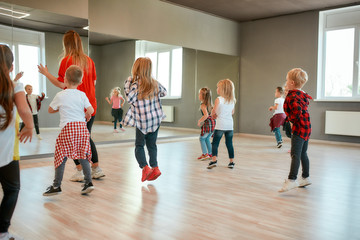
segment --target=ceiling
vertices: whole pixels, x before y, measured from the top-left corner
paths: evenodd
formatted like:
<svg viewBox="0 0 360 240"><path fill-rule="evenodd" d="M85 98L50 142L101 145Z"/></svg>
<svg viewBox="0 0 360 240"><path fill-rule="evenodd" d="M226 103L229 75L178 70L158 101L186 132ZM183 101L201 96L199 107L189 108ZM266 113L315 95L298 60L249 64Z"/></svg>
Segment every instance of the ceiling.
<svg viewBox="0 0 360 240"><path fill-rule="evenodd" d="M302 12L313 10L325 9L342 6L355 5L360 4L360 0L161 0L161 1L178 5L208 13L221 17L239 22L249 21L254 20Z"/></svg>
<svg viewBox="0 0 360 240"><path fill-rule="evenodd" d="M239 22L249 21L254 20L307 11L360 4L360 0L270 0L159 0L168 3L196 10ZM88 31L82 28L88 25L88 20L59 14L52 13L41 10L0 2L0 7L12 8L19 11L25 12L31 15L22 19L11 18L0 15L0 24L4 24L10 26L15 26L35 30L48 32L63 33L72 29L78 32L82 36L88 36ZM90 32L90 44L101 45L127 40L120 37Z"/></svg>

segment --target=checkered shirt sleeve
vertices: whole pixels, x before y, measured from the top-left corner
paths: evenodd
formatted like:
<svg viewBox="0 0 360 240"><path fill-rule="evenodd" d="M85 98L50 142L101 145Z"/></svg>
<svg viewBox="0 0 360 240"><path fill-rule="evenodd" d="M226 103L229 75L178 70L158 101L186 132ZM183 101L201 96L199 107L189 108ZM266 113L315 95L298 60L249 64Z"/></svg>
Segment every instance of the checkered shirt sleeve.
<svg viewBox="0 0 360 240"><path fill-rule="evenodd" d="M54 164L56 168L61 165L65 157L73 159L88 159L89 162L91 162L90 134L88 130L85 122L69 122L61 131L59 135L56 140L54 159Z"/></svg>
<svg viewBox="0 0 360 240"><path fill-rule="evenodd" d="M138 128L141 132L145 134L156 131L160 125L162 120L166 117L162 110L162 106L160 98L166 96L167 92L165 88L158 82L159 89L158 94L151 99L138 99L138 82L132 82L132 79L129 77L125 82L124 90L127 101L131 105L123 121L123 125L132 126Z"/></svg>

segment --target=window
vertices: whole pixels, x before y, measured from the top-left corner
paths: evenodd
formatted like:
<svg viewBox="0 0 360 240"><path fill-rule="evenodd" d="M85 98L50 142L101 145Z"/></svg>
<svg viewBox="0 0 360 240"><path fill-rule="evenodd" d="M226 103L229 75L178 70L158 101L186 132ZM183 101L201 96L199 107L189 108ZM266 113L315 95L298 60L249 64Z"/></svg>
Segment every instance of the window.
<svg viewBox="0 0 360 240"><path fill-rule="evenodd" d="M182 47L175 46L152 42L144 41L136 41L136 58L144 56L149 57L152 61L152 68L153 77L157 80L166 88L168 93L167 98L181 98L182 82L182 60L183 56Z"/></svg>
<svg viewBox="0 0 360 240"><path fill-rule="evenodd" d="M350 101L360 101L359 60L359 49L360 39L359 35L360 25L360 6L357 6L320 12L319 19L318 73L317 100Z"/></svg>
<svg viewBox="0 0 360 240"><path fill-rule="evenodd" d="M29 84L33 86L33 94L41 94L41 92L46 92L46 79L38 71L37 65L44 61L44 33L5 26L0 24L0 43L8 45L12 50L14 57L14 69L11 74L11 78L14 79L16 73L23 71L24 73L23 77L19 81L25 85Z"/></svg>

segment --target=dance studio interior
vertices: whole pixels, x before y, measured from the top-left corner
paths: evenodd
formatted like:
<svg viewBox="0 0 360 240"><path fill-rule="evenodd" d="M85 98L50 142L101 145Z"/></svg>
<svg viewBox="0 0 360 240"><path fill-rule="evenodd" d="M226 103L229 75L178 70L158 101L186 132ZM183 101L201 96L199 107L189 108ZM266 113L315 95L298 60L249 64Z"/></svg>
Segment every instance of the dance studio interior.
<svg viewBox="0 0 360 240"><path fill-rule="evenodd" d="M101 0L1 0L0 5L0 42L12 47L14 55L14 70L11 77L23 70L22 84L32 84L34 94L46 93L38 114L41 138L34 132L32 142L20 143L20 177L21 187L9 231L20 239L33 240L93 240L97 239L142 240L227 240L234 239L288 240L292 239L341 240L360 239L360 68L360 2L356 0L296 1L272 0ZM95 189L89 194L81 194L82 182L69 181L76 170L73 160L67 161L60 193L51 197L42 195L54 178L54 155L56 139L60 132L58 113L48 114L48 108L55 95L61 91L39 72L37 65L46 65L52 75L57 76L63 51L63 34L72 29L81 36L84 52L95 62L97 111L91 135L97 149L99 164L105 176L92 180ZM135 158L135 127L124 126L124 131L114 132L111 107L105 99L114 87L119 87L125 99L124 82L130 76L133 63L141 55L153 59L153 77L166 86L167 94L161 101L166 118L162 121L157 140L157 161L162 174L154 181L141 181L142 171ZM308 80L302 89L312 97L308 108L312 130L307 151L309 157L311 185L300 187L282 193L278 191L288 176L291 162L291 140L281 128L282 146L278 148L274 134L268 125L273 113L268 108L274 104L274 90L285 85L288 70L299 67L307 72ZM230 79L234 84L236 102L233 117L234 168L230 169L228 151L223 137L218 148L217 167L207 169L210 159L197 160L201 153L199 120L202 116L200 110L199 89L206 87L211 88L213 102L217 97L217 83L223 79ZM123 107L124 116L131 105L126 101ZM297 174L300 179L302 170L301 165Z"/></svg>

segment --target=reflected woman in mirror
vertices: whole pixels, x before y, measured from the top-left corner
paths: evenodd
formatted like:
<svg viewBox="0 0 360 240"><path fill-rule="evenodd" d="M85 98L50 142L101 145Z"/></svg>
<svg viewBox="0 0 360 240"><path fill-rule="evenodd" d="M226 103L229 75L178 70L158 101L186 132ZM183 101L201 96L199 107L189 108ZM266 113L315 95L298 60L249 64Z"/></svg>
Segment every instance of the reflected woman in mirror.
<svg viewBox="0 0 360 240"><path fill-rule="evenodd" d="M91 119L87 123L87 127L90 133L90 134L95 117L97 106L95 91L96 75L95 65L92 59L84 53L81 39L78 33L72 30L65 33L63 37L63 56L60 65L57 78L49 73L47 66L43 66L42 64L38 65L39 72L45 76L56 86L62 89L65 89L64 79L67 68L72 65L76 65L82 68L84 73L82 83L76 88L85 93L94 109ZM99 166L98 157L96 147L90 136L91 151L92 153L92 178L97 179L105 176L102 170ZM74 160L76 165L77 171L70 179L72 181L84 181L84 176L79 160Z"/></svg>

